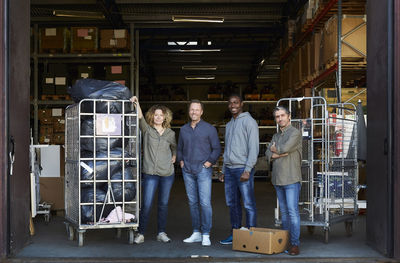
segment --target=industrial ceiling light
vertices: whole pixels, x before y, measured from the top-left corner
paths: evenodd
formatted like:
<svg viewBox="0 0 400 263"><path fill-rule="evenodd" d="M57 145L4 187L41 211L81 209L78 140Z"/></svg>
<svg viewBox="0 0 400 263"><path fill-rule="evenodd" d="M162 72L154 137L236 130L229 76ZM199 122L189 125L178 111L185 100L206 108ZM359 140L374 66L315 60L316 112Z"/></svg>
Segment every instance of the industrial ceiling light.
<svg viewBox="0 0 400 263"><path fill-rule="evenodd" d="M182 70L217 70L217 66L205 66L200 65L196 66L182 66Z"/></svg>
<svg viewBox="0 0 400 263"><path fill-rule="evenodd" d="M173 16L172 17L172 21L177 22L196 22L215 23L222 23L224 22L224 18L223 17L207 16L189 16L179 15L175 15Z"/></svg>
<svg viewBox="0 0 400 263"><path fill-rule="evenodd" d="M100 19L105 19L105 17L103 13L99 12L86 11L68 10L53 10L53 15L59 17L70 17L81 18Z"/></svg>
<svg viewBox="0 0 400 263"><path fill-rule="evenodd" d="M222 50L220 49L178 49L174 50L169 50L172 52L219 52Z"/></svg>
<svg viewBox="0 0 400 263"><path fill-rule="evenodd" d="M215 76L213 75L201 75L197 76L185 76L185 79L188 80L214 80L215 78Z"/></svg>

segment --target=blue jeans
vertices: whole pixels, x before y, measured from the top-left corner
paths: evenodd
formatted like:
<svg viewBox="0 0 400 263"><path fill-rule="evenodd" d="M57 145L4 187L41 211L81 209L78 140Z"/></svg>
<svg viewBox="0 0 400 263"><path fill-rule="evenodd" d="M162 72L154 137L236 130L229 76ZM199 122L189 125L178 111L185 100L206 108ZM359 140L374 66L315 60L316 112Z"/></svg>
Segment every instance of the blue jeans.
<svg viewBox="0 0 400 263"><path fill-rule="evenodd" d="M289 230L290 236L290 244L298 246L300 243L299 239L300 237L300 218L298 206L300 189L301 189L301 183L293 183L295 184L283 185L275 185L275 187L279 203L280 210L282 223L282 229Z"/></svg>
<svg viewBox="0 0 400 263"><path fill-rule="evenodd" d="M231 168L225 167L225 191L226 203L230 210L230 214L231 224L233 229L238 229L241 227L242 219L242 214L241 199L243 199L244 207L246 211L246 227L255 227L257 220L257 214L255 198L254 189L254 168L250 173L250 177L248 181L241 182L240 179L241 176L244 171L244 168Z"/></svg>
<svg viewBox="0 0 400 263"><path fill-rule="evenodd" d="M212 178L212 168L204 168L204 166L199 174L193 174L187 173L182 170L186 191L188 197L190 210L192 221L192 227L194 232L202 232L202 234L209 234L212 226L212 211L211 200ZM200 210L201 212L201 218L200 215Z"/></svg>
<svg viewBox="0 0 400 263"><path fill-rule="evenodd" d="M170 193L174 180L174 173L170 176L160 176L156 175L142 174L142 191L143 189L142 207L140 213L139 230L138 228L140 234L144 234L147 224L152 205L156 190L158 189L158 233L165 232L165 228L167 219L168 211L168 204Z"/></svg>

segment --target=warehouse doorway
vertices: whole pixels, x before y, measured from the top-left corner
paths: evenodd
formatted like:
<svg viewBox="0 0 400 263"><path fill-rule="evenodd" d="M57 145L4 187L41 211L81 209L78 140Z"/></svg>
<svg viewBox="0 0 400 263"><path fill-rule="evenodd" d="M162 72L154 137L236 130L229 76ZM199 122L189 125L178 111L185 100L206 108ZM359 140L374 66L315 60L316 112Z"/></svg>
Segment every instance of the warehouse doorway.
<svg viewBox="0 0 400 263"><path fill-rule="evenodd" d="M22 87L29 87L29 48L28 42L29 30L29 5L21 0L16 1L9 1L8 12L10 33L9 50L4 47L3 52L9 56L8 71L1 71L9 73L8 90L7 85L3 85L2 96L2 125L8 123L8 126L1 126L7 138L2 138L0 143L3 151L1 166L1 201L0 205L1 211L6 211L0 215L0 234L0 250L2 256L13 254L21 249L28 242L29 204L29 185L26 179L29 172L28 147L29 149L29 92ZM387 97L393 96L377 88L391 79L386 74L392 70L386 62L392 55L380 56L390 45L382 46L381 39L388 39L388 32L379 30L378 25L369 38L371 53L376 53L377 65L381 66L372 68L368 75L374 82L374 76L381 76L385 79L376 79L376 85L371 86L369 113L373 112L369 121L369 138L373 138L369 143L369 158L375 158L371 162L369 172L376 174L391 174L391 177L377 178L369 175L369 184L374 190L370 192L369 199L371 216L367 223L367 228L370 235L369 242L381 252L386 255L397 255L399 244L397 243L399 218L393 211L400 211L400 209L394 209L400 205L394 195L399 193L394 190L399 183L397 165L392 172L382 173L382 163L389 163L390 168L392 164L388 159L392 158L393 164L397 160L396 149L388 150L389 145L387 139L388 130L381 128L389 126L381 117L387 115L388 109L381 105L387 105ZM385 20L380 19L386 16L388 10L393 11L393 9L383 4L369 1L368 15L373 23L378 22L382 23L385 28L389 27ZM10 143L11 135L13 136L15 155L13 172L10 177L9 173L8 154L12 148ZM7 75L3 74L2 82L6 83ZM6 6L6 1L0 1L2 7ZM376 214L389 215L377 218ZM398 83L396 81L393 86L397 87ZM384 1L386 5L391 1ZM370 64L375 65L374 60ZM22 11L25 15L21 16ZM7 28L4 24L3 29ZM7 112L9 116L5 116Z"/></svg>

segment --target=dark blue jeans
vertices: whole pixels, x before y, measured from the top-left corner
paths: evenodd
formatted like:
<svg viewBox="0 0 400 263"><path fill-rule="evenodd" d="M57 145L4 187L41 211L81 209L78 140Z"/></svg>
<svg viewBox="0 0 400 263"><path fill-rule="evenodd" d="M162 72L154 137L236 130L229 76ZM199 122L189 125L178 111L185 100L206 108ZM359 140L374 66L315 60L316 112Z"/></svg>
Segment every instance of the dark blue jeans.
<svg viewBox="0 0 400 263"><path fill-rule="evenodd" d="M174 181L174 173L170 176L160 176L156 175L142 174L142 188L143 194L141 212L140 210L139 233L143 235L147 226L148 220L156 190L158 189L158 233L165 232L165 228L167 219L168 211L168 204L170 192Z"/></svg>
<svg viewBox="0 0 400 263"><path fill-rule="evenodd" d="M225 167L225 191L226 203L230 210L230 214L231 224L233 229L238 229L241 227L242 219L242 215L241 198L243 201L244 207L246 211L246 227L255 227L257 220L257 214L255 198L254 189L254 175L255 171L252 169L249 180L244 182L240 182L240 178L245 168L231 168Z"/></svg>
<svg viewBox="0 0 400 263"><path fill-rule="evenodd" d="M281 214L282 225L282 229L289 230L290 236L290 241L291 245L295 245L298 246L300 242L299 240L300 234L300 218L298 206L300 190L302 185L299 182L294 184L284 185L275 185L277 195Z"/></svg>
<svg viewBox="0 0 400 263"><path fill-rule="evenodd" d="M212 211L211 200L212 178L212 168L205 168L203 167L200 173L196 174L192 174L182 171L187 195L188 197L191 216L192 220L192 224L193 232L202 232L202 235L209 234L212 226Z"/></svg>

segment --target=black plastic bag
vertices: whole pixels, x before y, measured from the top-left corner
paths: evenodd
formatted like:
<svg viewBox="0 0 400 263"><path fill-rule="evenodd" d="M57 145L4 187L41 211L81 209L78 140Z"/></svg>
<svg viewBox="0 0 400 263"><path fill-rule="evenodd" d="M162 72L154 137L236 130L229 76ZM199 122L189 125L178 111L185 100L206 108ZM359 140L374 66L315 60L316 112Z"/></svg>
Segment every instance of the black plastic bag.
<svg viewBox="0 0 400 263"><path fill-rule="evenodd" d="M83 205L81 208L81 220L82 224L94 222L94 204L92 205ZM94 201L94 189L92 188L85 188L81 189L81 202L84 203L93 203ZM106 192L100 188L96 188L96 202L99 203L103 203L106 197ZM102 206L103 205L96 205L96 220L98 221L100 217ZM104 211L103 213L103 218L104 216Z"/></svg>
<svg viewBox="0 0 400 263"><path fill-rule="evenodd" d="M131 94L130 90L126 87L116 82L91 79L85 78L87 79L81 79L77 80L73 86L68 88L68 92L76 103L84 99L99 99L122 100L127 100L131 98Z"/></svg>
<svg viewBox="0 0 400 263"><path fill-rule="evenodd" d="M81 150L94 152L94 139L92 138L81 138ZM106 152L108 149L108 139L106 138L96 138L96 147L95 151L98 152ZM110 138L110 145L109 143L110 150L116 148L121 148L122 146L122 139L120 138Z"/></svg>
<svg viewBox="0 0 400 263"><path fill-rule="evenodd" d="M136 195L136 183L134 182L125 182L124 193L125 191L125 201L132 201L135 199ZM121 202L123 197L122 184L122 182L112 182L111 185L114 197L116 202ZM136 169L132 167L127 167L125 168L124 179L126 180L130 180L134 179L134 175L136 175ZM111 180L122 180L122 172L120 172L113 175L112 174Z"/></svg>
<svg viewBox="0 0 400 263"><path fill-rule="evenodd" d="M107 180L108 178L108 162L103 160L104 161L96 161L96 165L95 170L94 167L94 162L92 161L81 161L81 180L93 180L94 178L94 170L96 171L96 180ZM112 175L116 173L122 169L122 162L115 160L111 160L110 163L110 175ZM90 183L83 183L82 186L87 186L87 184L92 184Z"/></svg>

